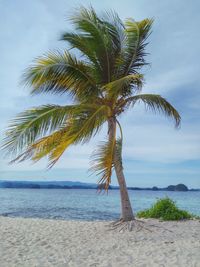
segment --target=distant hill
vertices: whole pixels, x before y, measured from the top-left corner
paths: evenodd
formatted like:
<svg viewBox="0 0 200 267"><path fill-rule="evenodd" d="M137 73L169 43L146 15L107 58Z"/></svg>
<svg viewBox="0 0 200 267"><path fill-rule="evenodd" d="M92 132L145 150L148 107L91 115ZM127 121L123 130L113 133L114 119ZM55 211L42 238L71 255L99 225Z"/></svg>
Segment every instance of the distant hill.
<svg viewBox="0 0 200 267"><path fill-rule="evenodd" d="M172 185L168 186L167 189L169 191L188 191L187 185L186 187L184 184L177 184L179 185L174 185L176 186Z"/></svg>
<svg viewBox="0 0 200 267"><path fill-rule="evenodd" d="M0 180L0 188L16 188L43 189L98 189L98 184L67 181L14 181ZM154 186L150 188L130 187L127 188L130 190L141 190L162 191L200 191L200 189L188 189L187 185L181 184L177 184L179 185L170 185L165 188L161 188ZM117 186L110 186L109 189L113 190L117 190L120 188Z"/></svg>
<svg viewBox="0 0 200 267"><path fill-rule="evenodd" d="M88 183L77 182L67 181L9 181L3 180L5 181L0 181L0 188L19 188L46 189L76 189L74 188L81 189L96 189L97 187L97 185L96 184Z"/></svg>

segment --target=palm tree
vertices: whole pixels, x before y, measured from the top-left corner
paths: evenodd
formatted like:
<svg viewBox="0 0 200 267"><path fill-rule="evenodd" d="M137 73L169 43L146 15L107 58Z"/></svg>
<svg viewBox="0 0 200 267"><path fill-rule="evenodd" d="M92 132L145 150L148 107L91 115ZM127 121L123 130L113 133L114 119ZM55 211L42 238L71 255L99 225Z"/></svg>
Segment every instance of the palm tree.
<svg viewBox="0 0 200 267"><path fill-rule="evenodd" d="M141 68L147 65L145 58L146 54L145 50L153 21L152 19L147 19L137 22L132 19L127 19L124 24L115 12L108 12L99 17L93 8L86 9L81 7L70 19L76 31L62 34L62 40L66 41L69 48L62 52L58 51L49 53L35 60L33 65L28 68L24 76L24 82L31 86L31 95L46 93L62 95L69 94L73 104L64 106L56 105L46 105L30 109L18 115L9 125L3 146L14 158L13 162L19 162L29 159L37 161L44 157L48 156L50 168L56 163L70 145L85 143L98 133L103 124L107 123L108 127L107 140L100 144L93 156L93 161L91 169L99 175L99 184L108 190L111 180L112 171L115 170L119 185L121 198L121 220L127 222L135 219L133 213L128 193L122 165L122 128L118 118L129 108L134 106L137 102L143 102L150 110L161 112L174 119L176 128L180 123L180 116L172 105L159 95L151 94L141 94L143 82L143 75L139 72ZM121 134L117 138L117 127Z"/></svg>

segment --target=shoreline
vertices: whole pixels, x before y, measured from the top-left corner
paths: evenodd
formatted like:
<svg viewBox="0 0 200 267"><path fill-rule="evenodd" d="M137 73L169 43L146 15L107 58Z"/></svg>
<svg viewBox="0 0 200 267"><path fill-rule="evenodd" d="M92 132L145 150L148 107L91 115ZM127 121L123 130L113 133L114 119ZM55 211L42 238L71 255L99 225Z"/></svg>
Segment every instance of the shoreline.
<svg viewBox="0 0 200 267"><path fill-rule="evenodd" d="M153 224L152 231L148 231L142 228L140 231L125 232L121 233L117 230L112 231L107 228L109 221L69 221L61 220L29 218L13 218L0 216L0 229L1 233L0 246L0 266L12 267L13 266L52 266L65 267L86 266L113 267L128 266L132 267L147 266L162 266L166 267L176 266L187 267L198 266L200 259L200 221L198 220L161 222L157 220L148 219L144 220L147 227Z"/></svg>

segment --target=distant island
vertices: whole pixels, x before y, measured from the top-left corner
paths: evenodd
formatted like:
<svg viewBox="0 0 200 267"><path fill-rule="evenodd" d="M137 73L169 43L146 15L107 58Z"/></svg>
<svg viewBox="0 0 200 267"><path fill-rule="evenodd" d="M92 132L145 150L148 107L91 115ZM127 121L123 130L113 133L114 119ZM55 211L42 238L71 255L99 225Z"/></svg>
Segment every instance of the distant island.
<svg viewBox="0 0 200 267"><path fill-rule="evenodd" d="M66 181L13 181L1 180L0 183L0 188L4 188L29 189L97 189L99 188L97 184L87 183L78 182ZM140 190L161 191L174 191L178 192L195 191L200 191L200 189L188 189L187 185L182 184L179 184L175 185L170 185L166 187L162 188L160 188L156 186L143 188L137 187L128 187L129 190ZM117 190L120 188L117 186L110 186L109 189L112 190Z"/></svg>

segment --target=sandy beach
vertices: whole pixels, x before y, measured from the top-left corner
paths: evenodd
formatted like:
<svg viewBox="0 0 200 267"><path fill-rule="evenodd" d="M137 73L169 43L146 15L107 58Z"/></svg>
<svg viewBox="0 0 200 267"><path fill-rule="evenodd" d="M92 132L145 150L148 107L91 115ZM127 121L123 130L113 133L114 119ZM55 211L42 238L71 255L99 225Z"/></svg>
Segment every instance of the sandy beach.
<svg viewBox="0 0 200 267"><path fill-rule="evenodd" d="M180 222L160 222L153 220L147 220L145 225L156 225L150 228L152 232L146 230L127 232L109 231L107 226L109 222L90 222L68 221L49 220L16 218L0 217L0 230L1 234L0 245L0 267L25 266L38 266L42 267L51 266L71 266L93 267L97 266L106 267L136 266L141 267L149 266L170 267L174 266L187 267L200 267L200 224L199 220Z"/></svg>

